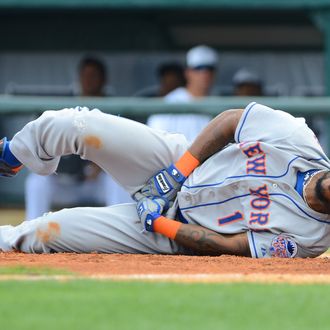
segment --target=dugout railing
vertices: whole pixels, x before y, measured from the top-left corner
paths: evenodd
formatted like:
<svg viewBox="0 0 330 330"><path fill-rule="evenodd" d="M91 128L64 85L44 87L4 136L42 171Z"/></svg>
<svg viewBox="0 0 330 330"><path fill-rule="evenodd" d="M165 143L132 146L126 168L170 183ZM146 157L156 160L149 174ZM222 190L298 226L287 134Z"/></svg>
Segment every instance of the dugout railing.
<svg viewBox="0 0 330 330"><path fill-rule="evenodd" d="M160 113L175 112L179 113L196 112L208 113L212 115L215 115L227 109L244 107L250 102L254 101L265 104L271 107L287 111L295 115L299 114L316 115L323 115L327 116L330 112L330 97L209 97L202 100L191 103L184 103L172 104L166 103L161 99L154 98L114 97L107 98L103 97L98 98L78 97L47 97L15 96L5 95L0 97L0 115L25 114L30 114L43 111L47 109L61 109L66 107L85 106L92 108L98 108L105 112L125 116L136 116L144 118L153 113Z"/></svg>

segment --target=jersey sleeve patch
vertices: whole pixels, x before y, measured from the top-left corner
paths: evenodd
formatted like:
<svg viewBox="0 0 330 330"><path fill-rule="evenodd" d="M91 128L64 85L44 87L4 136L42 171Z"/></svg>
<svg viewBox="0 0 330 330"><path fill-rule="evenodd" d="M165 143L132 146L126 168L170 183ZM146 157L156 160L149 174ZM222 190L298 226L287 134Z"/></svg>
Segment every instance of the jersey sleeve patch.
<svg viewBox="0 0 330 330"><path fill-rule="evenodd" d="M272 257L287 258L292 258L296 256L298 250L296 242L291 238L288 237L284 235L278 235L272 240L270 249L270 253Z"/></svg>

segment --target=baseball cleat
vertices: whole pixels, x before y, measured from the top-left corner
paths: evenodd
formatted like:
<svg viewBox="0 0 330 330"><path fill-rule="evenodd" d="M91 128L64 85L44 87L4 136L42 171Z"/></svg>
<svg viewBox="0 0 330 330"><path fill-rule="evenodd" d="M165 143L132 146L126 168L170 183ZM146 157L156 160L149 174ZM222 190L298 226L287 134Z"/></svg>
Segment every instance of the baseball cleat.
<svg viewBox="0 0 330 330"><path fill-rule="evenodd" d="M7 177L12 177L16 175L21 169L24 166L20 164L14 165L10 165L5 159L5 152L8 147L9 142L8 141L6 137L4 137L4 138L0 140L0 176Z"/></svg>

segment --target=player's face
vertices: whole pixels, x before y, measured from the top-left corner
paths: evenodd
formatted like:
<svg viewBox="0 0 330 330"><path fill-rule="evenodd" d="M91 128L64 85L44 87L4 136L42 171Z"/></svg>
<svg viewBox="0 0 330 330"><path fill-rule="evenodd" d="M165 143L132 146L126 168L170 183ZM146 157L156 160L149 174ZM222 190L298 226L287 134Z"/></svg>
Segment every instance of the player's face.
<svg viewBox="0 0 330 330"><path fill-rule="evenodd" d="M191 84L200 89L205 91L207 93L212 86L215 76L215 70L211 68L202 68L200 69L188 69L186 73L186 76L188 84Z"/></svg>
<svg viewBox="0 0 330 330"><path fill-rule="evenodd" d="M103 87L104 85L104 78L98 68L93 65L87 65L81 70L80 75L80 82L83 96L101 96Z"/></svg>
<svg viewBox="0 0 330 330"><path fill-rule="evenodd" d="M318 179L316 183L315 190L316 195L318 198L322 203L326 211L326 213L330 214L330 171L327 171Z"/></svg>

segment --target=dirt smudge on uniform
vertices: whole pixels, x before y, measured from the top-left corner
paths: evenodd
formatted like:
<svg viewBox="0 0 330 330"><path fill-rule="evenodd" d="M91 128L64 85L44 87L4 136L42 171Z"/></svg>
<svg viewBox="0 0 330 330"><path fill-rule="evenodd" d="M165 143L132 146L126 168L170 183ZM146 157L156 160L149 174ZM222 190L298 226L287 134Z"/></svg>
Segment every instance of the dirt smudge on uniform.
<svg viewBox="0 0 330 330"><path fill-rule="evenodd" d="M102 145L102 143L100 139L100 138L97 137L92 135L89 135L85 137L84 140L86 144L87 145L96 149L100 149Z"/></svg>
<svg viewBox="0 0 330 330"><path fill-rule="evenodd" d="M60 234L60 226L58 223L54 222L49 222L46 229L38 229L36 233L38 239L43 243L47 243L52 240L53 240L59 236Z"/></svg>

